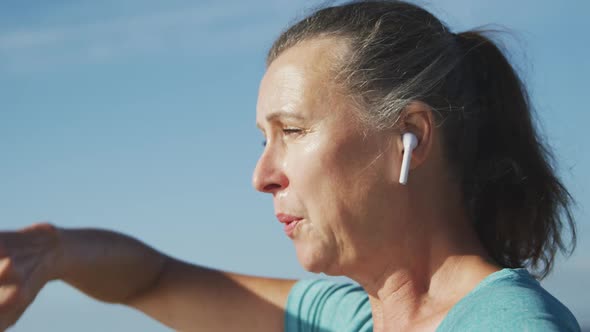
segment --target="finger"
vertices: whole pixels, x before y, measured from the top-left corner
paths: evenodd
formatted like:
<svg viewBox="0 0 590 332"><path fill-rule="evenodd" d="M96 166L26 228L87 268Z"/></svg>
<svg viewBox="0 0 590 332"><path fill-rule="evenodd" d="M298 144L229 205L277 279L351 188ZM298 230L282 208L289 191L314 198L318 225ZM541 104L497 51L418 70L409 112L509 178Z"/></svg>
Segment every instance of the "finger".
<svg viewBox="0 0 590 332"><path fill-rule="evenodd" d="M0 237L0 259L10 258L11 256L11 251L8 244L6 242L6 238L4 238Z"/></svg>
<svg viewBox="0 0 590 332"><path fill-rule="evenodd" d="M13 311L18 306L20 302L20 298L21 288L18 284L2 284L0 287L0 314L4 315Z"/></svg>
<svg viewBox="0 0 590 332"><path fill-rule="evenodd" d="M0 285L6 283L13 283L17 280L14 267L13 259L9 257L3 257L5 258L0 258Z"/></svg>
<svg viewBox="0 0 590 332"><path fill-rule="evenodd" d="M5 312L10 310L14 306L18 299L20 295L20 291L22 287L18 281L14 271L12 259L8 258L0 259L0 312Z"/></svg>
<svg viewBox="0 0 590 332"><path fill-rule="evenodd" d="M0 282L6 281L9 280L13 273L14 269L12 259L9 257L2 257L4 258L0 258Z"/></svg>

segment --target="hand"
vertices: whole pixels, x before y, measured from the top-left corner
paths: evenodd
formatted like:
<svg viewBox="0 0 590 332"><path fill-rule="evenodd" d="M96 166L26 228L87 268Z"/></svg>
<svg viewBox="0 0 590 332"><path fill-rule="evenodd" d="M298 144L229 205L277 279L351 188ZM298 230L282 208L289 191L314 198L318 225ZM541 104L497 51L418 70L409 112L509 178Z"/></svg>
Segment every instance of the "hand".
<svg viewBox="0 0 590 332"><path fill-rule="evenodd" d="M0 331L4 331L15 323L47 282L54 279L59 245L57 228L49 224L44 223L33 225L21 230L13 232L0 232Z"/></svg>

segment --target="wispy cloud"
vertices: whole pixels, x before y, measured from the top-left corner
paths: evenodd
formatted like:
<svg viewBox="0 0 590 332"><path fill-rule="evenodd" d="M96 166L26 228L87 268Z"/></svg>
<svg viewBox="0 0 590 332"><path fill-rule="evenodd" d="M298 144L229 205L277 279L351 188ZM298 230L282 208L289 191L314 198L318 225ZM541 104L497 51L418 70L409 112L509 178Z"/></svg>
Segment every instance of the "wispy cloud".
<svg viewBox="0 0 590 332"><path fill-rule="evenodd" d="M293 19L293 15L303 14L314 5L311 1L292 1L281 0L255 2L235 1L211 2L171 9L146 11L146 6L138 2L137 7L143 9L131 15L113 15L108 18L90 15L86 23L56 24L37 27L6 29L0 33L0 70L9 71L31 71L68 65L108 62L122 57L171 52L194 54L210 54L214 52L238 52L242 49L256 47L261 48L267 46L285 24ZM480 9L467 0L452 0L450 18L459 16L463 22L473 16L473 12ZM428 1L416 1L431 8L435 11L441 11L443 7ZM71 10L68 15L77 15L76 10Z"/></svg>
<svg viewBox="0 0 590 332"><path fill-rule="evenodd" d="M220 4L185 8L162 12L149 13L136 16L112 18L89 23L60 26L52 26L34 29L20 29L0 33L0 55L4 69L18 69L70 63L81 63L106 61L117 57L154 52L165 52L171 50L178 52L198 52L202 53L224 51L245 45L259 46L269 38L269 32L277 29L282 22L268 13L268 9L261 8L257 15L263 20L252 20L252 6L245 2L233 2Z"/></svg>

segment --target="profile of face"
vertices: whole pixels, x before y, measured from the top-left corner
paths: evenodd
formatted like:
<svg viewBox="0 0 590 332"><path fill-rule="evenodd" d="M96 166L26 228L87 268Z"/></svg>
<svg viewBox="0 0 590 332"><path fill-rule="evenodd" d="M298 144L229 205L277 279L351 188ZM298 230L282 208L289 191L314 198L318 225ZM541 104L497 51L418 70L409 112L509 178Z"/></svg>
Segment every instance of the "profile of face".
<svg viewBox="0 0 590 332"><path fill-rule="evenodd" d="M399 133L394 130L371 130L359 120L357 106L350 96L334 83L332 65L346 50L345 42L329 38L304 41L286 50L269 65L260 85L256 120L267 141L253 174L253 185L258 190L272 195L276 214L282 217L300 219L289 234L294 243L299 261L306 270L334 275L344 274L383 249L383 242L403 235L403 225L399 222L401 210L397 208L400 197L398 180L401 151L399 144Z"/></svg>

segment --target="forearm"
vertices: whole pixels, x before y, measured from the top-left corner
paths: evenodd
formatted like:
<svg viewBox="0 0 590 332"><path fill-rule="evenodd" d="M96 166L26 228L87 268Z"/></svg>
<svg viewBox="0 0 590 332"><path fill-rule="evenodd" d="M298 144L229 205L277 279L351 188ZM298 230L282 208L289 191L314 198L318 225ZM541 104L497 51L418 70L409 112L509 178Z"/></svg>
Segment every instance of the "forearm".
<svg viewBox="0 0 590 332"><path fill-rule="evenodd" d="M240 330L257 331L279 331L283 329L284 309L289 291L296 280L289 280L251 276L227 272L194 265L173 259L168 259L158 281L150 290L126 303L168 326L176 330L187 331L236 331Z"/></svg>
<svg viewBox="0 0 590 332"><path fill-rule="evenodd" d="M0 271L0 279L7 280L13 286L0 294L0 307L11 308L13 314L5 317L0 316L0 331L13 324L47 281L61 280L77 288L88 295L102 301L127 305L137 309L173 328L188 331L197 330L216 331L239 330L274 331L283 329L284 309L289 292L296 280L288 280L250 276L211 269L176 260L159 252L137 240L125 235L111 231L92 229L61 229L48 224L37 224L26 229L14 232L0 232L0 259L4 259Z"/></svg>
<svg viewBox="0 0 590 332"><path fill-rule="evenodd" d="M59 229L59 247L52 279L59 279L75 287L90 296L102 301L114 303L123 303L150 288L158 279L167 258L152 248L137 240L125 235L111 231L94 229Z"/></svg>

